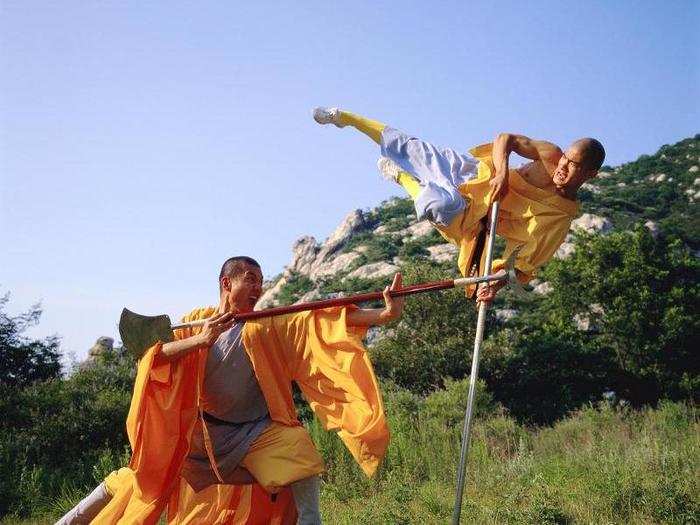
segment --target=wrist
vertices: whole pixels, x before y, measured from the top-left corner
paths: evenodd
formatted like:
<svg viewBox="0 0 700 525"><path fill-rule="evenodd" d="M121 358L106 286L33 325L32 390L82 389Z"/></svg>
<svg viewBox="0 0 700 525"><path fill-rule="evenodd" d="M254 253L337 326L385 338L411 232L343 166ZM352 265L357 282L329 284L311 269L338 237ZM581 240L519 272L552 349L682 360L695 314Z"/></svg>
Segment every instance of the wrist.
<svg viewBox="0 0 700 525"><path fill-rule="evenodd" d="M194 341L195 345L197 348L202 347L209 346L208 340L206 338L203 333L200 333L193 336Z"/></svg>
<svg viewBox="0 0 700 525"><path fill-rule="evenodd" d="M499 280L501 281L497 281L491 284L491 287L496 291L500 290L501 289L507 285L505 284L507 284L505 280Z"/></svg>
<svg viewBox="0 0 700 525"><path fill-rule="evenodd" d="M378 323L376 324L386 324L396 319L398 317L394 313L386 309L380 311L378 317Z"/></svg>

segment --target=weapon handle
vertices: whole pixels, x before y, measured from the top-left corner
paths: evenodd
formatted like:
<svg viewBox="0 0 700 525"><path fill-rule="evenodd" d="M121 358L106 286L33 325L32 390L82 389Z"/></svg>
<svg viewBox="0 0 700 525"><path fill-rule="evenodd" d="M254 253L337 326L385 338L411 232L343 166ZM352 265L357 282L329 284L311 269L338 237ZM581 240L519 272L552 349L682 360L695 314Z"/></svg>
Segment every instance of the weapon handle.
<svg viewBox="0 0 700 525"><path fill-rule="evenodd" d="M377 291L343 297L295 304L239 314L235 316L237 321L246 321L298 312L355 304L368 301L379 300L383 299L383 292ZM402 297L421 293L467 286L471 284L492 281L508 280L508 274L504 275L489 275L478 277L453 279L416 284L389 292L391 297ZM182 328L202 326L205 322L206 318L185 323L171 325L173 330Z"/></svg>

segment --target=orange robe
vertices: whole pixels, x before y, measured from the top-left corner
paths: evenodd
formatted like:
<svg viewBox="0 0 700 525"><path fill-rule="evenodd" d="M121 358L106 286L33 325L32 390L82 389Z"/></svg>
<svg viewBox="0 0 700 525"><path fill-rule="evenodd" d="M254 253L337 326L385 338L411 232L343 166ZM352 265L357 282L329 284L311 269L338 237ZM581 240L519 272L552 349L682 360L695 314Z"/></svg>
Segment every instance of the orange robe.
<svg viewBox="0 0 700 525"><path fill-rule="evenodd" d="M111 474L104 482L113 498L92 523L98 524L129 523L155 524L168 503L168 523L266 524L294 524L296 513L290 489L284 489L274 500L257 484L240 486L214 485L196 493L181 483L180 473L198 414L199 400L202 389L207 350L195 351L171 363L159 358L162 345L160 341L147 351L139 363L127 425L127 430L133 453L129 467ZM366 329L348 326L346 320L347 308L331 308L246 322L242 340L267 403L271 419L283 425L300 425L293 403L291 382L296 381L325 429L336 431L368 477L374 474L387 449L389 434L377 381L367 354L361 342ZM209 317L214 311L213 307L193 311L184 321ZM177 339L193 336L197 331L188 329L174 332Z"/></svg>
<svg viewBox="0 0 700 525"><path fill-rule="evenodd" d="M571 222L578 214L579 207L576 202L533 186L522 178L516 170L509 170L509 190L501 200L496 232L506 240L506 246L502 256L493 260L493 272L503 268L507 259L516 248L520 248L515 265L519 272L519 280L524 283L533 279L538 269L554 255L568 233ZM446 239L459 247L458 267L463 275L468 276L475 270L482 275L487 250L483 250L481 260L475 262L479 234L483 231L482 219L488 215L490 192L489 180L494 169L491 156L492 144L486 144L470 149L470 154L480 161L477 177L459 187L460 192L468 202L466 209L446 227L437 228Z"/></svg>

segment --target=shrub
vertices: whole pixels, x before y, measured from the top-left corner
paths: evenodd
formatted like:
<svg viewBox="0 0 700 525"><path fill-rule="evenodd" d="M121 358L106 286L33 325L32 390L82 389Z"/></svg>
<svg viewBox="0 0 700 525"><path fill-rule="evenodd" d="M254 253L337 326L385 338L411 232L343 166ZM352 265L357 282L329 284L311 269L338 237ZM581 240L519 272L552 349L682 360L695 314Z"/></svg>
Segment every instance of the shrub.
<svg viewBox="0 0 700 525"><path fill-rule="evenodd" d="M292 273L287 280L286 284L282 288L277 296L280 305L286 305L291 304L297 301L306 293L310 291L314 288L314 282L307 276L296 273Z"/></svg>

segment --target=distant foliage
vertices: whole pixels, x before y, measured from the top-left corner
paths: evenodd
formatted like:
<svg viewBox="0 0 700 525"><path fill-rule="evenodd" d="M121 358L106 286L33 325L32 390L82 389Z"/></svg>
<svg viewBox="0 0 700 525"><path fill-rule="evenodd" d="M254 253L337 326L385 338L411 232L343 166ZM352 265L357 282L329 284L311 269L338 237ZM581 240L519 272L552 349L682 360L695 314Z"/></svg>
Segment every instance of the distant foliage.
<svg viewBox="0 0 700 525"><path fill-rule="evenodd" d="M551 263L543 277L553 284L553 291L544 297L531 294L524 302L504 293L494 307L515 307L520 311L516 318L501 326L490 316L480 371L495 399L521 420L547 424L586 404L612 396L636 405L653 404L662 399L698 399L700 370L698 356L700 269L698 261L679 240L654 239L644 227L631 232L619 232L604 236L580 236L575 253L568 259ZM444 385L444 378L463 379L470 371L476 307L456 291L409 298L403 318L370 351L377 373L414 392L423 394ZM407 282L442 278L446 274L427 265L416 264L406 268Z"/></svg>
<svg viewBox="0 0 700 525"><path fill-rule="evenodd" d="M61 370L58 337L49 337L41 340L31 339L23 335L26 330L32 326L38 324L41 314L41 310L38 305L33 307L27 312L14 316L7 314L4 309L9 299L9 293L0 298L0 389L7 388L20 388L36 382L58 377Z"/></svg>
<svg viewBox="0 0 700 525"><path fill-rule="evenodd" d="M461 378L468 374L472 348L470 342L473 338L476 316L476 311L473 305L466 301L462 291L453 290L411 297L407 300L404 315L397 325L389 330L386 337L377 342L370 351L377 373L417 393L424 393L442 387L444 377ZM445 279L449 274L443 266L419 263L404 267L404 281L410 283Z"/></svg>
<svg viewBox="0 0 700 525"><path fill-rule="evenodd" d="M700 212L697 200L692 200L686 191L700 191L700 186L695 183L700 173L689 171L695 166L700 166L700 134L671 145L662 146L655 155L642 155L637 160L622 165L615 169L607 168L607 173L612 173L611 177L594 179L591 184L599 189L598 194L585 190L580 193L584 211L595 213L609 217L618 228L628 228L638 222L650 219L658 223L662 230L667 234L675 236L695 249L700 249ZM661 174L665 177L663 181L656 180Z"/></svg>
<svg viewBox="0 0 700 525"><path fill-rule="evenodd" d="M363 264L381 261L390 260L398 254L400 242L387 236L383 236L373 235L366 239L362 244L366 248L362 255L364 257Z"/></svg>
<svg viewBox="0 0 700 525"><path fill-rule="evenodd" d="M136 365L129 355L118 350L100 355L88 366L77 369L66 379L56 377L43 381L36 381L23 387L4 388L0 402L0 516L9 512L22 516L36 513L38 507L47 506L53 495L96 484L105 473L95 471L94 466L106 461L115 467L123 464L127 441L125 427Z"/></svg>
<svg viewBox="0 0 700 525"><path fill-rule="evenodd" d="M415 215L415 209L411 198L395 198L384 202L378 207L372 210L368 217L369 223L383 224L388 226L390 230L396 230L404 228L409 225Z"/></svg>
<svg viewBox="0 0 700 525"><path fill-rule="evenodd" d="M288 279L286 284L282 288L276 298L280 305L285 305L292 304L299 300L302 296L314 288L314 283L308 276L295 273L293 273Z"/></svg>
<svg viewBox="0 0 700 525"><path fill-rule="evenodd" d="M697 398L700 388L700 318L698 314L700 303L700 261L677 239L660 238L655 240L645 228L639 227L633 231L615 233L608 236L585 236L580 239L575 253L567 261L556 261L547 268L546 277L554 286L554 292L547 296L538 312L543 316L545 328L555 327L562 331L571 331L577 318L589 324L585 345L589 350L607 354L616 365L618 375L611 377L610 389L634 404L654 403L661 398L680 399Z"/></svg>

